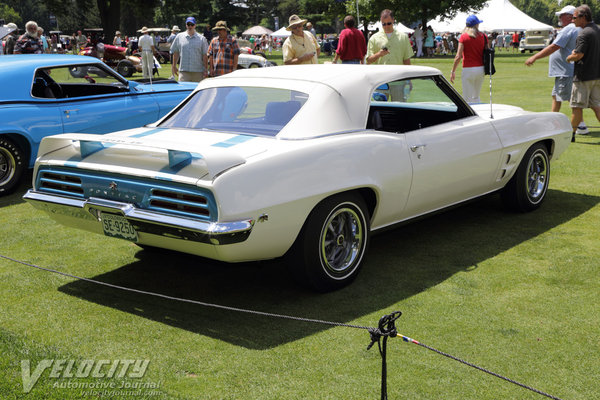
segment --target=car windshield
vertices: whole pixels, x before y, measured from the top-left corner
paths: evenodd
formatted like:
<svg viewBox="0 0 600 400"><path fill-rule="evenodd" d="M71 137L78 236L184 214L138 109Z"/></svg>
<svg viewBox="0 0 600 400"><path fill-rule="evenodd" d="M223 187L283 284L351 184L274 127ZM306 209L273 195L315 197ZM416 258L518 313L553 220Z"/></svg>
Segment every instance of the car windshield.
<svg viewBox="0 0 600 400"><path fill-rule="evenodd" d="M159 127L172 128L180 128L221 131L252 134L268 136L276 136L280 131L296 114L308 99L308 94L297 91L286 89L255 87L236 87L221 87L204 89L197 92L175 113L161 123Z"/></svg>

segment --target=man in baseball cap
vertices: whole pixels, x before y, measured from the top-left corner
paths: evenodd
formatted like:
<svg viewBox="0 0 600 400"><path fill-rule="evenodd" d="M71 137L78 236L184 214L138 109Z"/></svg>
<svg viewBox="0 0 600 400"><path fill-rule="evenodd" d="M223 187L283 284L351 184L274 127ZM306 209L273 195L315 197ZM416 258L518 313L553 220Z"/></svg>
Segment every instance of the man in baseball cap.
<svg viewBox="0 0 600 400"><path fill-rule="evenodd" d="M172 72L173 76L179 76L179 81L198 82L206 77L208 70L208 59L207 55L208 47L208 43L205 37L196 32L196 19L193 17L186 17L186 31L179 33L172 42L171 51L173 56L172 65ZM180 61L179 68L176 64Z"/></svg>
<svg viewBox="0 0 600 400"><path fill-rule="evenodd" d="M574 65L565 60L571 53L575 47L577 36L581 30L573 24L573 15L577 7L568 4L559 11L555 13L559 20L559 24L563 27L558 34L554 41L540 52L533 55L525 61L525 65L529 66L533 65L536 60L549 56L549 77L554 77L555 81L552 93L552 111L559 112L563 101L569 102L571 97L574 69ZM577 129L577 134L586 134L590 132L582 120Z"/></svg>

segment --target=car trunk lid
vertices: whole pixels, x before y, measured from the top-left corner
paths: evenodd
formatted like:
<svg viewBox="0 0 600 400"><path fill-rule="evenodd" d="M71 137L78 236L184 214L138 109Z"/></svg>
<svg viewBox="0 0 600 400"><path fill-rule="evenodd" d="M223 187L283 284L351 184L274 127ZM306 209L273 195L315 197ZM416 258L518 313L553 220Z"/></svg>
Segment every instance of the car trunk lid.
<svg viewBox="0 0 600 400"><path fill-rule="evenodd" d="M274 139L243 135L214 132L204 132L180 129L140 128L107 135L73 134L56 135L44 138L38 153L38 161L49 164L122 174L176 181L188 184L195 184L199 179L211 181L225 171L245 163L248 158L265 151Z"/></svg>

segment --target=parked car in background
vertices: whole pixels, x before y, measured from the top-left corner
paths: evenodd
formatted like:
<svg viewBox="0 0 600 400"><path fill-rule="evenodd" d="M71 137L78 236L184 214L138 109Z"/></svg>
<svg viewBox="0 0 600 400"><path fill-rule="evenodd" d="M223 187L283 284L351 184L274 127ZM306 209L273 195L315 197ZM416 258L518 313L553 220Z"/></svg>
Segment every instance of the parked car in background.
<svg viewBox="0 0 600 400"><path fill-rule="evenodd" d="M263 53L254 51L248 47L240 47L240 53L238 57L238 68L250 68L269 67L278 65L275 62L269 61Z"/></svg>
<svg viewBox="0 0 600 400"><path fill-rule="evenodd" d="M141 56L127 55L127 47L116 46L102 43L96 43L95 45L86 47L79 52L79 55L93 57L103 60L105 64L116 70L121 76L128 78L132 76L136 72L142 72Z"/></svg>
<svg viewBox="0 0 600 400"><path fill-rule="evenodd" d="M0 78L2 85L0 92L0 176L0 196L16 187L25 169L33 166L40 142L45 136L66 132L106 133L115 130L139 127L154 121L163 116L186 97L196 87L196 83L179 83L168 80L154 80L151 85L127 80L96 58L73 55L47 55L12 55L3 57Z"/></svg>
<svg viewBox="0 0 600 400"><path fill-rule="evenodd" d="M519 49L521 53L526 53L524 52L528 50L530 52L542 50L550 44L552 37L552 29L548 29L544 30L529 30L525 31L525 36L521 40L519 44Z"/></svg>
<svg viewBox="0 0 600 400"><path fill-rule="evenodd" d="M522 212L538 208L546 197L550 173L550 160L559 157L571 142L571 125L564 113L531 113L516 107L495 104L493 120L486 105L470 107L435 68L413 66L312 65L265 69L241 70L201 82L193 94L157 123L140 128L103 135L67 134L45 137L40 147L31 189L23 198L62 224L152 247L165 248L229 262L270 259L286 256L294 275L317 290L326 291L348 285L358 274L373 232L490 193L499 192L507 205Z"/></svg>

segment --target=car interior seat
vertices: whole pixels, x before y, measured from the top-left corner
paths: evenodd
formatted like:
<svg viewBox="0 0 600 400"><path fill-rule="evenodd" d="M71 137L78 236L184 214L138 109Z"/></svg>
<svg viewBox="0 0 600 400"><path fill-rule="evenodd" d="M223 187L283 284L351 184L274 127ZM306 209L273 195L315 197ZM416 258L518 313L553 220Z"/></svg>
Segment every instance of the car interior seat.
<svg viewBox="0 0 600 400"><path fill-rule="evenodd" d="M45 80L44 79L40 77L36 77L32 86L32 91L31 93L33 97L43 98L47 97L46 94L47 85Z"/></svg>
<svg viewBox="0 0 600 400"><path fill-rule="evenodd" d="M269 102L266 107L265 114L265 121L270 124L280 125L284 125L288 123L291 118L296 114L301 107L301 103L298 101L289 101L285 102Z"/></svg>
<svg viewBox="0 0 600 400"><path fill-rule="evenodd" d="M244 90L236 87L231 90L227 95L225 99L221 120L223 122L229 122L233 121L246 109L248 96Z"/></svg>
<svg viewBox="0 0 600 400"><path fill-rule="evenodd" d="M372 112L372 113L370 121L370 128L376 130L382 130L383 128L383 124L380 112L376 110Z"/></svg>

